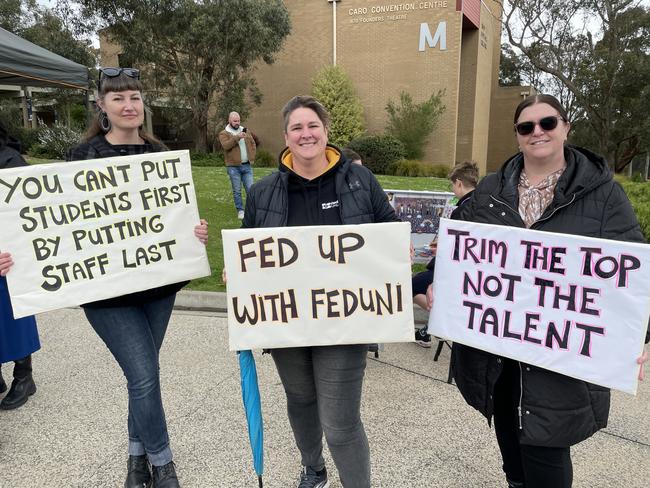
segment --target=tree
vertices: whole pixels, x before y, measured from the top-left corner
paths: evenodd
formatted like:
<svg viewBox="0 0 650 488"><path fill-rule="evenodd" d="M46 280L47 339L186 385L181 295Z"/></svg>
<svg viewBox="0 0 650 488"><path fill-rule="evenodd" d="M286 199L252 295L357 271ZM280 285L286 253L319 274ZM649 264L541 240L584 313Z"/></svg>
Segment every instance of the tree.
<svg viewBox="0 0 650 488"><path fill-rule="evenodd" d="M331 118L328 139L333 145L344 146L351 141L358 138L365 132L363 116L363 109L359 99L354 92L352 82L340 66L329 66L322 69L312 81L312 95L321 102L328 111Z"/></svg>
<svg viewBox="0 0 650 488"><path fill-rule="evenodd" d="M423 157L425 143L437 125L446 108L442 103L443 91L439 91L427 100L418 104L414 103L410 94L401 91L399 106L390 99L386 107L389 118L386 131L403 142L406 149L406 159L419 159Z"/></svg>
<svg viewBox="0 0 650 488"><path fill-rule="evenodd" d="M558 91L567 100L573 103L574 123L576 130L573 136L575 142L591 144L608 159L616 171L623 170L635 156L649 150L650 108L648 82L650 71L650 10L637 0L576 0L570 3L563 0L510 0L504 10L505 20L504 24L510 44L518 49L538 71L547 73L559 82Z"/></svg>
<svg viewBox="0 0 650 488"><path fill-rule="evenodd" d="M96 52L89 37L76 31L73 17L61 5L51 10L40 5L34 0L9 0L4 3L0 2L0 26L29 41L54 53L93 69L96 63ZM53 89L47 92L42 92L35 95L36 100L56 104L58 111L62 114L67 127L72 125L72 114L73 107L80 105L83 99L79 91L67 89Z"/></svg>
<svg viewBox="0 0 650 488"><path fill-rule="evenodd" d="M522 58L515 53L510 45L505 43L501 45L501 52L499 70L499 84L502 86L520 86L524 83L522 71Z"/></svg>
<svg viewBox="0 0 650 488"><path fill-rule="evenodd" d="M22 9L22 0L3 0L0 4L0 27L13 33L15 33L16 28L21 25Z"/></svg>
<svg viewBox="0 0 650 488"><path fill-rule="evenodd" d="M190 109L196 137L195 145L198 151L208 151L208 124L215 113L224 114L233 109L245 113L249 103L259 103L260 97L252 76L252 68L259 60L271 65L290 29L290 19L282 0L158 0L154 2L144 2L140 0L79 0L84 18L103 27L111 40L122 47L121 59L127 59L144 70L143 83L154 92L169 98L177 105ZM226 107L224 101L235 99L244 106Z"/></svg>

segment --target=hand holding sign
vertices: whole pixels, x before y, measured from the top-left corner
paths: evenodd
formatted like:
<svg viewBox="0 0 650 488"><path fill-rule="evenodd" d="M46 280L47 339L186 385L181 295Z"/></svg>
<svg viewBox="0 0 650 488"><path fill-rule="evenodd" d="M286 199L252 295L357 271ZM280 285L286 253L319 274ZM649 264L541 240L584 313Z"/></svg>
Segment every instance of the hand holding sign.
<svg viewBox="0 0 650 488"><path fill-rule="evenodd" d="M10 253L2 252L0 255L0 276L6 276L10 269L14 264Z"/></svg>
<svg viewBox="0 0 650 488"><path fill-rule="evenodd" d="M647 362L648 358L648 354L647 350L644 350L644 352L642 356L637 359L637 364L641 365L640 366L638 378L641 381L645 380L644 379L644 364Z"/></svg>

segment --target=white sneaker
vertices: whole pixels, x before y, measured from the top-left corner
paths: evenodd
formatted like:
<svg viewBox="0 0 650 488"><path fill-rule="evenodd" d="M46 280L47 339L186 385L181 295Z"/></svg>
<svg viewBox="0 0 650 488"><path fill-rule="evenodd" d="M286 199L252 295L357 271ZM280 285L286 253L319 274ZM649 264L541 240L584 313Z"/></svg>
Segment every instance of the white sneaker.
<svg viewBox="0 0 650 488"><path fill-rule="evenodd" d="M237 218L241 220L244 218L244 212L243 210L239 210L237 214Z"/></svg>

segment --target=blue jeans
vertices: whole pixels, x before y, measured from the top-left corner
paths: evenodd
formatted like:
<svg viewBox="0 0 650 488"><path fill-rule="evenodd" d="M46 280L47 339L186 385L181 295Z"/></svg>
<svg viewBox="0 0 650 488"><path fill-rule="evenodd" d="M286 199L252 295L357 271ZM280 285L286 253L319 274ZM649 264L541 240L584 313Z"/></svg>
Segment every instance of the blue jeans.
<svg viewBox="0 0 650 488"><path fill-rule="evenodd" d="M251 165L248 163L244 163L238 166L227 166L227 170L231 183L235 207L239 211L243 211L244 207L242 199L242 181L247 195L253 183L253 173Z"/></svg>
<svg viewBox="0 0 650 488"><path fill-rule="evenodd" d="M120 366L127 380L128 398L128 417L129 455L140 456L146 454L152 465L161 466L170 462L172 458L161 395L159 371L159 353L172 311L175 298L175 294L166 297L135 306L95 308L84 308L88 320L95 331L108 347Z"/></svg>
<svg viewBox="0 0 650 488"><path fill-rule="evenodd" d="M319 471L325 464L322 453L322 438L324 433L343 486L358 488L370 488L370 473L369 444L360 415L360 408L363 379L366 365L368 345L347 345L340 346L308 347L273 349L272 354L286 394L289 420L302 458L302 464Z"/></svg>

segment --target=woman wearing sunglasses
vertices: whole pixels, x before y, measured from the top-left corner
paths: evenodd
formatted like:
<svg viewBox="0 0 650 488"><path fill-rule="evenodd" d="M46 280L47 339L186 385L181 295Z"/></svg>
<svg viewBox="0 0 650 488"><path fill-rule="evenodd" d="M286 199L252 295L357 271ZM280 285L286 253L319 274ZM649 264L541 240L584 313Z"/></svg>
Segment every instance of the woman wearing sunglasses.
<svg viewBox="0 0 650 488"><path fill-rule="evenodd" d="M499 171L484 178L478 186L468 204L459 208L457 219L462 220L617 240L645 242L630 203L622 189L614 180L605 160L588 150L566 144L570 126L567 113L555 97L548 95L536 95L521 101L514 114L514 130L521 151L506 162ZM503 460L503 466L509 487L542 488L570 488L573 478L570 447L584 440L607 425L610 397L608 389L543 369L454 343L452 358L455 380L467 403L478 410L489 420L494 417L495 432ZM647 353L637 361L641 366L647 358ZM642 366L638 377L643 378Z"/></svg>
<svg viewBox="0 0 650 488"><path fill-rule="evenodd" d="M83 305L84 310L90 324L107 346L121 367L127 380L129 405L128 412L128 472L124 486L128 488L145 487L168 488L179 487L170 447L160 389L159 366L159 353L171 315L176 293L187 283L178 283ZM82 143L68 151L66 160L84 160L165 151L164 145L153 136L143 131L144 109L138 70L127 68L102 68L100 72L97 105L100 110L91 123ZM205 244L208 237L207 223L202 220L194 229L195 236ZM0 255L0 275L5 275L13 263L8 252Z"/></svg>

